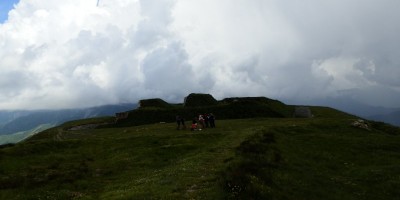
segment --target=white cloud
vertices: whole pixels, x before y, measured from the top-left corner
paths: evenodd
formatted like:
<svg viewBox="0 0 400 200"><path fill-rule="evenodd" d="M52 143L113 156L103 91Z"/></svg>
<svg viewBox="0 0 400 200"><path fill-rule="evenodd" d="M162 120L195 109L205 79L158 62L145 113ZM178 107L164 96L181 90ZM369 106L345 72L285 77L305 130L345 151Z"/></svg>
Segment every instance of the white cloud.
<svg viewBox="0 0 400 200"><path fill-rule="evenodd" d="M332 80L330 83L330 92L334 92L336 90L344 90L358 88L364 88L375 85L376 83L368 79L368 75L374 75L375 66L372 61L361 61L361 59L355 58L347 58L339 57L337 58L331 58L326 60L320 61L314 61L313 67L317 70L325 72ZM316 74L316 76L320 76L320 74ZM362 64L361 62L368 62ZM366 72L368 74L366 77Z"/></svg>
<svg viewBox="0 0 400 200"><path fill-rule="evenodd" d="M95 0L88 1L72 0L68 1L32 0L23 0L10 12L8 21L0 26L0 109L82 107L121 102L133 102L143 98L160 97L173 102L181 102L184 96L191 92L211 93L218 98L230 96L266 96L274 98L308 99L347 94L340 91L352 91L359 100L375 105L390 106L400 106L396 100L400 91L400 48L396 33L400 32L400 25L397 21L400 2L393 0L376 1L372 0L326 1L307 0L298 2L270 0L247 1L243 0L200 1L190 0L102 0L97 8ZM377 93L385 95L385 100L370 97Z"/></svg>

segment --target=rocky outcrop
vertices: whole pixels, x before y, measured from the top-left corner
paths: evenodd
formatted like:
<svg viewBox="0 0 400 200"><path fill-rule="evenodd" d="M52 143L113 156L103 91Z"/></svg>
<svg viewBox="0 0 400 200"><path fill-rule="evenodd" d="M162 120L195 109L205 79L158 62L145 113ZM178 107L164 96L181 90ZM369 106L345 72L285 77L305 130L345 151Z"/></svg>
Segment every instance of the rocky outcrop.
<svg viewBox="0 0 400 200"><path fill-rule="evenodd" d="M359 119L351 123L351 126L358 128L369 130L370 130L369 125L363 120L361 119Z"/></svg>

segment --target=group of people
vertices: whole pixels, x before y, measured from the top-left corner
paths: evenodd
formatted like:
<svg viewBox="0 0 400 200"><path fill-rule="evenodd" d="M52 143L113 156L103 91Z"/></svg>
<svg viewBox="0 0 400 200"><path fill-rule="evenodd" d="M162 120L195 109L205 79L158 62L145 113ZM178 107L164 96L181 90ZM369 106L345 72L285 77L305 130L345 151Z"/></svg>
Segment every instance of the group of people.
<svg viewBox="0 0 400 200"><path fill-rule="evenodd" d="M194 118L192 122L191 129L192 131L197 130L203 130L201 129L212 127L210 128L215 128L215 116L211 113L209 114L199 114L199 116Z"/></svg>
<svg viewBox="0 0 400 200"><path fill-rule="evenodd" d="M209 114L200 114L192 120L191 129L189 130L193 131L197 130L201 130L205 128L215 128L215 116L211 113ZM177 126L177 130L184 129L186 129L185 121L184 118L178 115L176 117Z"/></svg>

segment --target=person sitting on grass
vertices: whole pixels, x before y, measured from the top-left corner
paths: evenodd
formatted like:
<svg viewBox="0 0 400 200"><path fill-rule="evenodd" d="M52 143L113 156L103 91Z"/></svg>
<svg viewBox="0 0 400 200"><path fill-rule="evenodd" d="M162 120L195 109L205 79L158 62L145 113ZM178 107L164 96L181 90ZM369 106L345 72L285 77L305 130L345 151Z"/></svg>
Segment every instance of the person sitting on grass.
<svg viewBox="0 0 400 200"><path fill-rule="evenodd" d="M197 123L194 119L191 126L191 131L193 131L197 130Z"/></svg>
<svg viewBox="0 0 400 200"><path fill-rule="evenodd" d="M203 130L202 129L198 129L197 119L195 117L192 122L191 129L191 131Z"/></svg>

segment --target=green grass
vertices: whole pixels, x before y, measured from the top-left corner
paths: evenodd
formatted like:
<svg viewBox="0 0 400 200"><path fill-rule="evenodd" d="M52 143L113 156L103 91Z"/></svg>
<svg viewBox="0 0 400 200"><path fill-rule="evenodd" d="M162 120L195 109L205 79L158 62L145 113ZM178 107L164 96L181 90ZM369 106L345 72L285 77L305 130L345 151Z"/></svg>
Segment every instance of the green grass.
<svg viewBox="0 0 400 200"><path fill-rule="evenodd" d="M97 123L110 120L109 118L70 122L48 130L14 146L7 146L0 149L0 199L383 199L397 199L400 195L400 137L397 133L398 129L384 124L370 122L373 127L371 131L351 127L350 123L357 118L328 108L313 107L312 111L316 117L311 119L277 118L264 118L225 120L217 120L217 128L192 132L188 130L175 130L175 123L161 123L138 126L71 131L66 129L80 124Z"/></svg>

